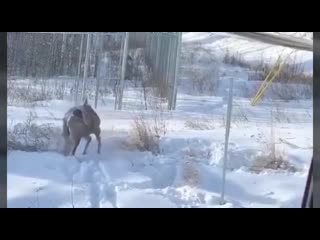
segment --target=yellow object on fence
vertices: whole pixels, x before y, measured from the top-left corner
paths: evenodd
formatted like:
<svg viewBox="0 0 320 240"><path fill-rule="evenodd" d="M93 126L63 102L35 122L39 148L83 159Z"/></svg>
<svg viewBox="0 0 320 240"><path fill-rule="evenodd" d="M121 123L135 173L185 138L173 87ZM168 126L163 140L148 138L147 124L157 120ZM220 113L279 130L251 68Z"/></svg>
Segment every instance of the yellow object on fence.
<svg viewBox="0 0 320 240"><path fill-rule="evenodd" d="M251 104L253 105L251 106L256 106L258 102L262 97L265 92L272 83L274 80L280 73L283 69L287 60L293 52L290 54L289 54L287 58L283 61L281 59L281 55L278 59L276 63L269 73L266 78L263 82L262 85L255 96L252 100Z"/></svg>

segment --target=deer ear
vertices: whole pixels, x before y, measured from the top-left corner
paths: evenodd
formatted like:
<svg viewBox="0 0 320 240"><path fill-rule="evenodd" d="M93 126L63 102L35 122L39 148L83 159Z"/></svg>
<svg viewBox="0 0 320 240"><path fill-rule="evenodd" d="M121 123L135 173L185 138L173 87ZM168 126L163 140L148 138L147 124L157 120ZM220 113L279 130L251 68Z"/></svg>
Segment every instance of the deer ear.
<svg viewBox="0 0 320 240"><path fill-rule="evenodd" d="M88 101L86 97L84 104L84 106L88 105Z"/></svg>

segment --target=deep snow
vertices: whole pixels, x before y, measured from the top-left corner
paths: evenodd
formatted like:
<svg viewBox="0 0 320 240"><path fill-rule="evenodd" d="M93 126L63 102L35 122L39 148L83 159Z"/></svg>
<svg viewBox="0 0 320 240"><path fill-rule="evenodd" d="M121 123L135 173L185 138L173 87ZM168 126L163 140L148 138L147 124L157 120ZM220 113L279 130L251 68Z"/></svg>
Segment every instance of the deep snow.
<svg viewBox="0 0 320 240"><path fill-rule="evenodd" d="M168 126L168 134L160 139L160 154L155 156L148 152L140 152L127 147L134 109L141 109L139 91L132 89L126 89L125 110L120 112L113 111L113 97L107 97L100 101L98 112L102 120L102 155L96 155L96 141L92 142L87 156L65 157L57 151L37 153L33 152L11 151L8 155L8 207L36 208L40 207L65 208L97 207L110 208L155 208L197 207L210 208L253 208L260 207L275 208L300 207L313 150L313 131L312 112L313 104L311 100L292 101L286 102L278 100L271 101L266 99L253 108L250 104L250 98L243 98L240 88L235 89L233 117L230 141L226 191L227 204L223 206L219 205L221 191L225 125L227 83L224 81L218 96L195 96L184 90L189 88L184 85L178 95L177 111L165 114ZM183 36L184 44L193 44L199 41L218 51L224 50L239 51L249 60L255 61L263 56L267 59L275 59L280 52L290 52L291 50L248 41L223 33L188 33ZM297 172L293 173L285 170L264 170L260 173L254 173L250 169L257 156L266 152L266 143L271 143L271 110L274 111L274 139L277 150L296 167ZM44 102L33 108L37 115L36 123L52 123L60 130L62 116L73 104L69 101L52 100ZM9 129L26 119L30 109L26 107L8 106L8 125ZM232 75L237 83L242 81L251 86L245 78L246 74L244 69L222 66L221 71L226 81ZM210 124L210 129L204 130L191 129L188 123L204 121ZM304 62L314 62L308 53L298 52L299 59ZM61 137L51 145L53 151L61 148ZM84 143L80 144L79 154L84 147Z"/></svg>

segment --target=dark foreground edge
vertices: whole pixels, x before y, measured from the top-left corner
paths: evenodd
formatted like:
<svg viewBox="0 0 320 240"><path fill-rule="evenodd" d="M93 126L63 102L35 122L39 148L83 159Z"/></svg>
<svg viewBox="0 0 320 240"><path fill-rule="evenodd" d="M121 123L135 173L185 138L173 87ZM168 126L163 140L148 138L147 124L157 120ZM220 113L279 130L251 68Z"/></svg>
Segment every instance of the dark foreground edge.
<svg viewBox="0 0 320 240"><path fill-rule="evenodd" d="M7 208L7 32L0 32L0 208Z"/></svg>
<svg viewBox="0 0 320 240"><path fill-rule="evenodd" d="M313 203L312 208L320 208L320 156L319 158L320 152L320 96L320 32L314 32L314 89L314 133L313 131L314 138L314 149L313 166L312 177L313 175L312 188Z"/></svg>

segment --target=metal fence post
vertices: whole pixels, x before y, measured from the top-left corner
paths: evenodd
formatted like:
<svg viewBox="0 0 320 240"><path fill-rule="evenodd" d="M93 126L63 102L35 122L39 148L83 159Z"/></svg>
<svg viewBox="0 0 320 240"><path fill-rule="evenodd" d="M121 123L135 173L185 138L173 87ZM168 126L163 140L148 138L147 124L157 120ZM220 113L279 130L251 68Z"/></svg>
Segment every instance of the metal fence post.
<svg viewBox="0 0 320 240"><path fill-rule="evenodd" d="M222 187L221 200L220 204L223 205L225 204L225 195L226 175L228 158L228 152L229 140L231 124L232 111L233 99L233 91L234 79L231 79L230 82L229 92L228 103L227 116L226 129L225 142L224 157L223 170Z"/></svg>

